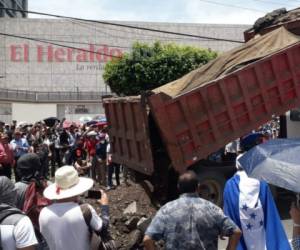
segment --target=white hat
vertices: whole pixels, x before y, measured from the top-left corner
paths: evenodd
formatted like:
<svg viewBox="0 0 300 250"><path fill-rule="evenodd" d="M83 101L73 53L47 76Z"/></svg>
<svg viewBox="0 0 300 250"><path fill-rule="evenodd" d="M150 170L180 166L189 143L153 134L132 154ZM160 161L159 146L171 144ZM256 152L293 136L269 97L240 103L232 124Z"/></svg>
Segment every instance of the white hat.
<svg viewBox="0 0 300 250"><path fill-rule="evenodd" d="M93 180L89 178L81 177L79 177L77 172L73 166L64 166L60 168L55 172L55 183L50 185L44 190L43 194L47 199L52 200L59 200L77 196L85 192L91 188L92 188L93 184Z"/></svg>
<svg viewBox="0 0 300 250"><path fill-rule="evenodd" d="M96 136L97 134L97 132L93 131L91 131L87 133L87 136Z"/></svg>

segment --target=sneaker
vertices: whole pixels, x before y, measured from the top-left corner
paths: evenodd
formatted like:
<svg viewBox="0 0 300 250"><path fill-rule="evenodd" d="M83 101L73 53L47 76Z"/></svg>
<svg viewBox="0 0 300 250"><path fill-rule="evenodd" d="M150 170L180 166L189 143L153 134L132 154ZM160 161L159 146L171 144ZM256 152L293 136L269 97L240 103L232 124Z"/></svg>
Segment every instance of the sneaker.
<svg viewBox="0 0 300 250"><path fill-rule="evenodd" d="M106 189L106 191L112 190L114 188L111 186L107 186Z"/></svg>

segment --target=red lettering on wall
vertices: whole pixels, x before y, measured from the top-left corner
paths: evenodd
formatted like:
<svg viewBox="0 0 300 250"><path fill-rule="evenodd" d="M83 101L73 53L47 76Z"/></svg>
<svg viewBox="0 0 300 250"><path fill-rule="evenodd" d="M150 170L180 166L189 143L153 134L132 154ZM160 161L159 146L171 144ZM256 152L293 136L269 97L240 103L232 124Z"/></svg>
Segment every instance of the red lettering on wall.
<svg viewBox="0 0 300 250"><path fill-rule="evenodd" d="M121 57L123 54L123 50L116 48L111 48L106 45L100 46L96 46L93 44L89 44L89 46L85 48L80 49L68 48L62 48L58 46L38 44L35 50L31 49L28 44L22 44L18 45L10 45L10 52L9 50L10 58L11 62L29 62L30 58L36 57L38 63L39 62L91 62L91 63L95 62L104 63L114 58Z"/></svg>
<svg viewBox="0 0 300 250"><path fill-rule="evenodd" d="M67 60L68 62L72 62L73 61L72 56L73 58L73 49L71 48L67 48Z"/></svg>
<svg viewBox="0 0 300 250"><path fill-rule="evenodd" d="M47 49L47 58L48 62L53 62L53 49L52 45L49 45Z"/></svg>
<svg viewBox="0 0 300 250"><path fill-rule="evenodd" d="M96 51L97 52L96 57L96 58L98 62L107 62L107 60L109 55L109 51L107 45L104 45L104 46Z"/></svg>
<svg viewBox="0 0 300 250"><path fill-rule="evenodd" d="M121 57L123 54L121 50L116 48L112 49L110 51L110 57L111 55L110 59L115 59Z"/></svg>
<svg viewBox="0 0 300 250"><path fill-rule="evenodd" d="M11 45L10 48L10 60L14 62L19 62L23 61L22 56L22 46L20 45Z"/></svg>
<svg viewBox="0 0 300 250"><path fill-rule="evenodd" d="M29 62L29 45L28 44L24 44L24 62Z"/></svg>
<svg viewBox="0 0 300 250"><path fill-rule="evenodd" d="M77 50L78 54L76 57L76 61L79 62L87 62L87 52L83 50Z"/></svg>
<svg viewBox="0 0 300 250"><path fill-rule="evenodd" d="M56 62L64 62L65 60L64 55L65 57L65 52L66 52L64 48L57 48L56 50L55 48L54 54L54 58Z"/></svg>
<svg viewBox="0 0 300 250"><path fill-rule="evenodd" d="M42 45L38 45L37 48L37 61L39 62L43 62L43 53L44 55L43 46Z"/></svg>
<svg viewBox="0 0 300 250"><path fill-rule="evenodd" d="M90 57L89 58L90 62L94 62L95 58L95 52L94 54L95 50L95 49L94 45L90 44L89 47L90 54L89 52Z"/></svg>

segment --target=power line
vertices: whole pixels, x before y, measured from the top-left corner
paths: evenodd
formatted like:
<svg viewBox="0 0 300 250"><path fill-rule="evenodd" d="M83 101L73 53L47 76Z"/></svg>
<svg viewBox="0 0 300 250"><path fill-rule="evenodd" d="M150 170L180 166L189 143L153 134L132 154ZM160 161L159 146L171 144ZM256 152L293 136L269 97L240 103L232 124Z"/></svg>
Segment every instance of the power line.
<svg viewBox="0 0 300 250"><path fill-rule="evenodd" d="M56 42L67 43L76 44L87 45L104 46L108 46L114 48L120 48L127 49L131 49L131 47L121 46L117 45L103 44L92 43L82 42L71 41L65 40L50 39L46 38L48 39L42 38L38 38L30 37L33 39L39 39L43 41Z"/></svg>
<svg viewBox="0 0 300 250"><path fill-rule="evenodd" d="M12 34L4 33L0 33L0 36L5 36L17 38L34 41L42 43L45 43L61 47L73 49L77 50L91 53L100 55L107 56L115 58L121 58L121 57L113 55L108 55L110 54L103 53L96 51L89 50L82 48L70 46L65 45L52 42L48 41L46 40L48 39L41 39L29 37L21 36Z"/></svg>
<svg viewBox="0 0 300 250"><path fill-rule="evenodd" d="M106 56L114 58L121 58L121 56L117 56L109 54L103 53L96 51L86 49L78 47L70 46L62 44L57 43L57 42L66 43L79 44L86 45L105 46L120 48L129 49L133 49L130 47L109 45L107 44L99 44L93 43L79 42L62 40L52 39L38 38L23 36L6 33L0 33L0 36L4 36L17 38L22 39L39 42L42 43L54 45L60 47L68 48L72 49L86 52L90 53L95 54Z"/></svg>
<svg viewBox="0 0 300 250"><path fill-rule="evenodd" d="M70 22L85 28L87 29L94 30L95 28L95 31L106 35L109 36L121 39L127 39L127 41L129 37L127 36L117 35L103 31L103 29L99 30L96 26L92 26L89 24L85 22L74 20L70 20ZM158 36L149 35L134 33L134 35L143 36L138 38L142 40L155 40L157 39L162 41L179 40L181 41L185 39L185 38L182 37ZM123 29L124 30L109 28L109 31L124 32L122 33L127 32ZM199 39L200 38L189 38L189 41L199 41ZM211 39L201 39L200 41L211 41ZM217 41L215 42L219 42L221 41Z"/></svg>
<svg viewBox="0 0 300 250"><path fill-rule="evenodd" d="M288 3L283 3L285 4L278 2L266 0L252 0L254 1L264 3L275 5L281 5L282 7L286 6L295 7L293 6L292 5Z"/></svg>
<svg viewBox="0 0 300 250"><path fill-rule="evenodd" d="M69 19L88 22L95 23L99 23L99 24L115 26L133 29L135 29L154 32L160 33L169 34L180 36L191 37L205 39L220 41L230 42L235 43L244 43L244 41L235 40L231 39L220 38L204 36L196 35L185 33L175 32L150 28L142 27L131 25L116 23L104 21L100 21L96 20L79 18L72 17L53 14L49 14L40 12L32 11L28 11L22 10L22 12L39 15L48 16L59 18ZM0 7L0 9L7 10L15 11L19 11L20 12L21 10L14 9L10 8Z"/></svg>
<svg viewBox="0 0 300 250"><path fill-rule="evenodd" d="M87 45L104 46L108 46L114 48L120 48L127 49L131 49L131 47L125 46L114 45L106 44L91 43L85 42L68 41L66 40L49 39L47 38L48 39L42 38L33 38L35 39L39 39L44 41L55 42L67 43L76 44Z"/></svg>
<svg viewBox="0 0 300 250"><path fill-rule="evenodd" d="M295 7L287 3L283 3L285 4L281 3L272 1L258 0L251 0L254 1L264 3L275 5L280 5L284 7L284 6ZM294 5L297 3L293 4Z"/></svg>
<svg viewBox="0 0 300 250"><path fill-rule="evenodd" d="M89 24L85 22L74 20L70 20L70 22L90 30L95 30L95 31L106 35L112 37L122 39L127 39L128 41L129 37L128 36L116 35L115 35L116 33L115 32L116 32L120 33L120 32L124 33L125 31L123 30L110 28L107 30L111 31L115 31L110 33L107 31L99 30L96 26L92 26ZM161 38L160 36L156 36L154 37L151 35L147 35L134 33L134 35L139 35L144 36L138 39L147 40L154 40L154 38L158 37L160 40ZM181 40L185 38L173 38L163 37L162 41L163 40L171 40L176 39ZM197 38L196 40L198 40ZM105 30L105 27L104 28Z"/></svg>
<svg viewBox="0 0 300 250"><path fill-rule="evenodd" d="M66 43L75 44L87 45L104 46L108 46L114 48L128 49L132 49L132 47L116 45L104 44L94 43L82 42L65 40L49 39L44 38L26 37L21 37L20 35L20 38L28 39L34 39L34 41L54 42ZM116 36L117 38L121 38L128 39L128 37L124 37ZM165 40L174 39L172 38L165 38ZM113 35L106 33L105 33L104 34L111 36ZM9 36L13 36L13 34L6 34ZM76 24L80 25L80 23L75 23L74 21L74 24ZM173 38L176 39L183 39L181 38ZM85 28L91 28L89 27L91 26L87 27ZM142 39L144 39L143 37Z"/></svg>
<svg viewBox="0 0 300 250"><path fill-rule="evenodd" d="M235 8L248 10L251 11L262 13L264 13L266 12L258 9L257 9L245 7L240 6L231 4L223 3L207 0L199 0L199 1L213 4L222 6Z"/></svg>

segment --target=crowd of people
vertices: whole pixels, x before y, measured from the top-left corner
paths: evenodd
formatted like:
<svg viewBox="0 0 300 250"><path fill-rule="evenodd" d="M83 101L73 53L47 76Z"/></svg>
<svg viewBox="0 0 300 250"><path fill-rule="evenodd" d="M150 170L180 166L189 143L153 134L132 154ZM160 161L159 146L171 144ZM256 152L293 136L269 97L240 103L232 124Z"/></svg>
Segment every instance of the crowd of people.
<svg viewBox="0 0 300 250"><path fill-rule="evenodd" d="M119 174L120 166L112 162L111 141L107 133L107 127L102 125L80 126L73 124L67 127L57 121L50 127L41 121L31 126L16 126L15 122L11 125L0 123L0 249L7 250L50 250L71 249L77 250L100 249L117 250L115 242L109 235L109 217L108 196L103 189L113 189L112 174L115 173L116 185L120 184ZM167 203L159 209L145 232L143 243L145 250L156 250L156 241L164 240L165 249L175 250L218 249L218 238L228 237L227 249L288 250L293 248L300 249L300 209L293 204L290 212L293 222L293 234L292 247L288 240L271 193L266 182L249 178L241 165L236 162L237 172L225 185L224 194L224 208L222 209L208 201L199 197L198 192L199 184L197 175L191 170L179 175L178 186L179 198ZM98 216L94 206L82 202L81 196L94 187L95 182L99 187L100 197L96 198L101 212ZM103 240L93 246L93 235ZM241 152L237 152L237 159L241 156ZM234 147L234 143L229 148Z"/></svg>
<svg viewBox="0 0 300 250"><path fill-rule="evenodd" d="M101 210L101 215L98 215L93 207L88 204L81 203L80 196L87 191L93 186L94 182L91 178L81 177L73 166L63 166L56 171L55 176L54 183L49 183L38 174L41 167L39 157L33 153L29 153L19 158L18 164L22 159L22 166L19 173L23 174L21 180L14 184L10 179L5 176L0 176L0 248L4 250L36 250L74 249L76 250L91 249L91 241L92 231L100 235L108 232L109 218L108 195L101 189L101 198L97 201Z"/></svg>
<svg viewBox="0 0 300 250"><path fill-rule="evenodd" d="M110 150L110 142L105 124L96 124L78 126L74 122L65 127L64 119L61 123L57 120L50 126L43 121L32 124L23 124L17 127L17 121L13 121L11 125L0 122L0 248L5 250L18 249L30 250L35 249L46 250L51 249L91 249L91 243L90 238L92 230L99 235L103 230L107 232L109 217L108 198L103 189L109 190L114 188L112 176L115 172L116 185L120 185L119 173L120 166L112 162L112 156ZM101 197L98 201L101 207L101 218L96 212L93 207L88 204L80 204L80 195L90 189L95 184L101 187Z"/></svg>
<svg viewBox="0 0 300 250"><path fill-rule="evenodd" d="M120 165L116 164L111 161L111 156L110 149L111 147L106 125L102 123L99 125L95 124L78 126L74 123L67 124L69 125L64 127L64 121L60 122L57 120L50 128L45 122L38 122L34 124L27 124L24 126L17 126L17 121L13 121L11 125L0 122L0 175L4 175L11 179L13 174L16 181L20 181L20 177L17 170L18 159L22 156L28 153L36 153L39 157L42 164L41 174L44 178L49 179L54 176L55 170L64 165L73 165L81 176L89 176L100 185L106 187L108 190L114 188L112 177L115 172L116 185L120 184L119 174L120 172Z"/></svg>

